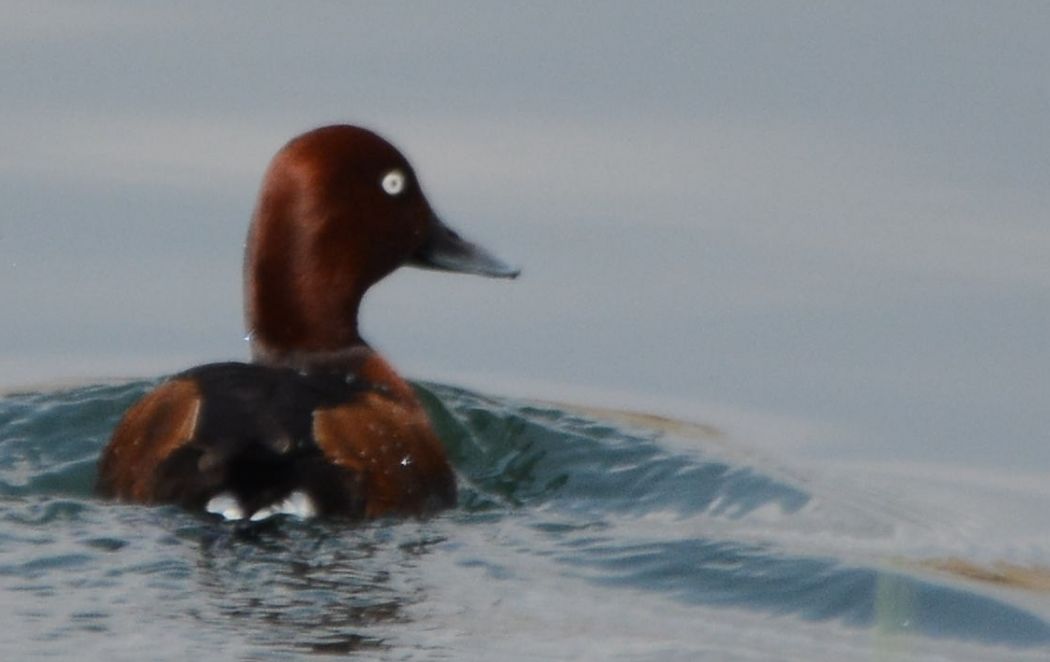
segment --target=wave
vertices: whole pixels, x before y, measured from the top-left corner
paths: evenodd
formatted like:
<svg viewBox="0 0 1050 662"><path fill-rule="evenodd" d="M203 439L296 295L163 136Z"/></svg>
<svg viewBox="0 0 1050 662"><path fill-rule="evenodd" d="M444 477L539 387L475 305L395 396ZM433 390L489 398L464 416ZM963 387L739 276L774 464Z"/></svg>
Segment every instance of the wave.
<svg viewBox="0 0 1050 662"><path fill-rule="evenodd" d="M713 429L657 418L490 396L440 384L419 383L417 389L460 475L460 507L427 521L343 524L278 520L259 526L233 526L171 508L146 508L105 503L92 496L97 456L123 411L156 380L7 395L0 404L0 587L20 595L10 636L30 636L39 652L79 650L86 638L97 645L99 658L114 652L113 634L136 635L121 619L155 624L140 630L166 641L179 632L198 649L246 655L258 650L339 654L366 648L378 656L401 656L407 651L466 651L444 633L453 624L465 633L456 599L480 622L503 610L493 596L532 600L565 621L580 623L579 596L587 596L610 623L625 618L624 628L650 627L653 648L630 649L643 655L668 651L672 616L656 624L636 618L643 604L688 618L738 615L735 627L796 636L817 628L798 659L818 659L828 638L848 639L860 633L919 641L912 649L959 653L955 646L973 646L971 657L1044 654L1050 640L1044 596L946 563L974 550L956 545L958 522L902 494L874 492L762 457ZM697 643L679 633L676 650L684 651ZM577 640L565 634L560 641L566 655ZM763 625L741 625L764 614Z"/></svg>

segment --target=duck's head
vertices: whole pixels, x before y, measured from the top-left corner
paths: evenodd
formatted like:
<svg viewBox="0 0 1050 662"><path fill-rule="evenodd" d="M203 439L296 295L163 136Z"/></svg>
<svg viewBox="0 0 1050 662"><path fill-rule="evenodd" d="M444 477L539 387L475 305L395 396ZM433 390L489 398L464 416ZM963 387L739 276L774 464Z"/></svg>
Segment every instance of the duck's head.
<svg viewBox="0 0 1050 662"><path fill-rule="evenodd" d="M265 175L247 243L245 267L246 315L255 358L277 364L284 355L337 352L361 344L357 323L359 305L366 289L400 266L407 265L513 279L519 272L450 230L433 212L408 161L395 147L377 135L359 127L340 125L315 129L292 140L275 155Z"/></svg>

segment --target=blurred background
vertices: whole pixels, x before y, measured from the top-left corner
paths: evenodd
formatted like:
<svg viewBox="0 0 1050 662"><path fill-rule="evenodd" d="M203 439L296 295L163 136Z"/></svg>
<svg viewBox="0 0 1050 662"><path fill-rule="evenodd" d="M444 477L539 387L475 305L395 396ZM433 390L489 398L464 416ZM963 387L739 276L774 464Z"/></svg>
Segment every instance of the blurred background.
<svg viewBox="0 0 1050 662"><path fill-rule="evenodd" d="M399 146L415 166L432 203L449 224L525 270L511 283L403 269L372 291L363 308L365 336L408 375L500 393L631 407L708 422L784 457L918 463L1041 475L1050 469L1050 354L1046 347L1050 324L1050 4L951 2L819 3L211 3L2 2L0 164L0 387L164 374L210 360L247 357L241 309L241 263L245 232L267 159L289 138L314 126L345 121L373 128Z"/></svg>

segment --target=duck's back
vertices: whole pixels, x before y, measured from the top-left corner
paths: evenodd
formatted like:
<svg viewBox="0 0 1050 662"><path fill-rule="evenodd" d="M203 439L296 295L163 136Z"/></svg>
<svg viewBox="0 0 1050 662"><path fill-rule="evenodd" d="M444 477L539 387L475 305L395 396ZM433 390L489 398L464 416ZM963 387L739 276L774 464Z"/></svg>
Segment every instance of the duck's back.
<svg viewBox="0 0 1050 662"><path fill-rule="evenodd" d="M123 500L148 503L175 503L193 509L207 508L246 517L265 512L293 496L307 513L354 517L375 516L396 512L421 512L451 505L455 499L454 479L441 449L416 402L399 402L368 384L339 373L302 373L292 369L240 363L221 363L197 367L173 377L142 398L124 415L100 464L99 492Z"/></svg>

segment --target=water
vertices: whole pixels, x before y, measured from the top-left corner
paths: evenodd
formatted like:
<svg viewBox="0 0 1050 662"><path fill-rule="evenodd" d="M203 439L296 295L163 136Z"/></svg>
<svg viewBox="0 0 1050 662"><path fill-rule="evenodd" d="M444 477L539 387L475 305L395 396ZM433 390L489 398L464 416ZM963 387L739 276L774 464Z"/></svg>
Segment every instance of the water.
<svg viewBox="0 0 1050 662"><path fill-rule="evenodd" d="M1010 518L1026 515L1010 498L1036 512L1050 499L999 487L990 502L987 487L975 500L1010 509L983 513L968 506L959 485L947 502L935 499L934 479L915 480L899 472L862 485L842 471L810 472L755 454L747 444L698 425L495 397L437 384L417 386L460 475L460 507L430 519L360 524L279 519L252 526L224 523L169 507L147 508L101 502L92 496L96 457L123 410L156 382L133 382L10 395L0 399L0 628L0 652L6 660L46 655L84 659L290 659L358 654L368 659L847 659L1045 659L1050 651L1050 605L1040 573L979 582L962 575L974 568L1038 568L1050 559L1050 544ZM971 563L945 572L951 558ZM927 492L900 488L921 483Z"/></svg>

